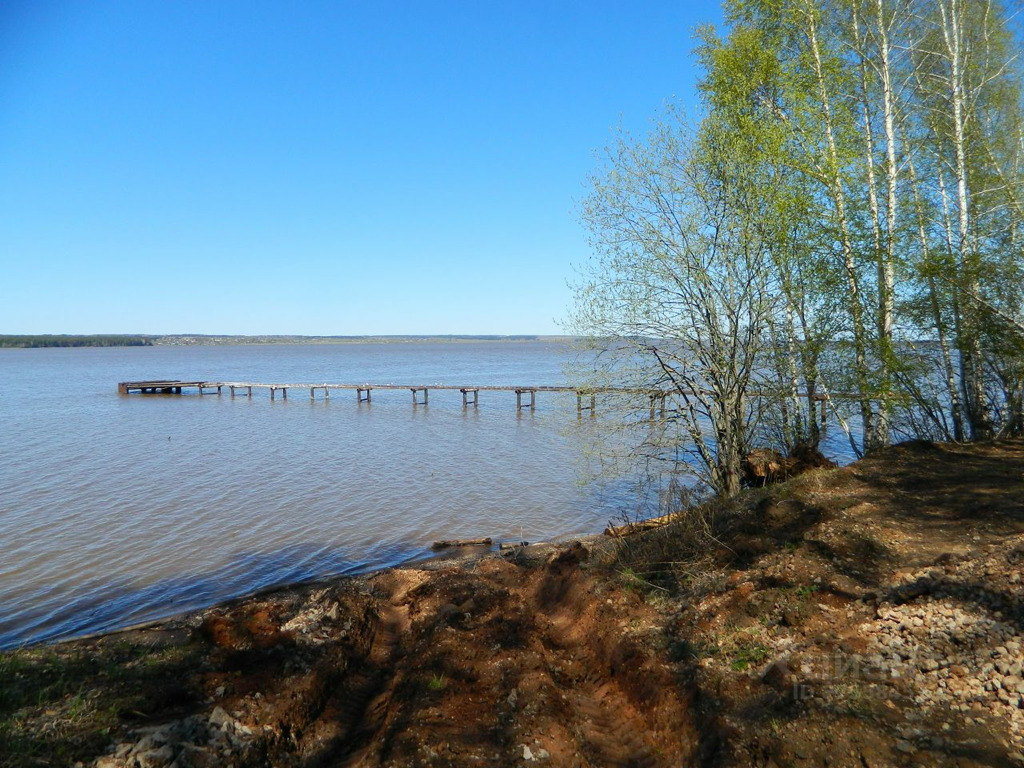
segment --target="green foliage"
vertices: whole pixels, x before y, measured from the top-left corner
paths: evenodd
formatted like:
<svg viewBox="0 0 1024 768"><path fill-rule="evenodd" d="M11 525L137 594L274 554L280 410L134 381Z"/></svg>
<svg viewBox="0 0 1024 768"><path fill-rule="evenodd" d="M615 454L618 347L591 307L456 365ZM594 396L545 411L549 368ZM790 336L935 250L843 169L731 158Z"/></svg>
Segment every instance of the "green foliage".
<svg viewBox="0 0 1024 768"><path fill-rule="evenodd" d="M446 687L447 683L444 674L434 674L428 683L428 688L432 691L441 691Z"/></svg>
<svg viewBox="0 0 1024 768"><path fill-rule="evenodd" d="M83 336L63 335L0 335L0 348L33 348L56 347L101 347L124 346L152 346L151 338L137 336L113 335L87 335Z"/></svg>
<svg viewBox="0 0 1024 768"><path fill-rule="evenodd" d="M873 450L903 437L974 439L1024 432L1024 84L1016 58L1021 45L1002 2L874 0L727 0L725 34L705 26L697 32L703 119L692 127L672 108L646 137L619 136L582 210L597 254L577 291L576 331L599 339L607 378L638 391L675 390L672 429L651 429L634 451L649 472L653 464L688 464L719 494L734 493L737 458L758 443L791 450L817 445L822 435L816 397L829 394L829 424L843 427L856 454Z"/></svg>
<svg viewBox="0 0 1024 768"><path fill-rule="evenodd" d="M731 668L735 671L740 672L745 671L751 667L763 663L768 657L771 651L768 647L760 644L747 645L737 648L730 663Z"/></svg>

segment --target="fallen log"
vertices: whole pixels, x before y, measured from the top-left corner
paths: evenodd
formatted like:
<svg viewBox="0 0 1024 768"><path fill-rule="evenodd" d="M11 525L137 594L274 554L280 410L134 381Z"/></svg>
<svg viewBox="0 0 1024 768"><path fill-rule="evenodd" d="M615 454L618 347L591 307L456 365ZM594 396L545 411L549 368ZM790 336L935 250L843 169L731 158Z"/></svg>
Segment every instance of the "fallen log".
<svg viewBox="0 0 1024 768"><path fill-rule="evenodd" d="M492 546L492 540L489 536L488 538L445 540L435 541L431 547L436 550L455 547L470 546Z"/></svg>
<svg viewBox="0 0 1024 768"><path fill-rule="evenodd" d="M617 526L609 525L603 532L605 536L620 537L664 526L671 522L676 518L676 514L670 514L657 517Z"/></svg>
<svg viewBox="0 0 1024 768"><path fill-rule="evenodd" d="M829 460L817 448L797 445L788 457L772 449L756 449L747 454L743 463L743 476L747 485L759 487L782 482L816 468L836 468L836 462Z"/></svg>

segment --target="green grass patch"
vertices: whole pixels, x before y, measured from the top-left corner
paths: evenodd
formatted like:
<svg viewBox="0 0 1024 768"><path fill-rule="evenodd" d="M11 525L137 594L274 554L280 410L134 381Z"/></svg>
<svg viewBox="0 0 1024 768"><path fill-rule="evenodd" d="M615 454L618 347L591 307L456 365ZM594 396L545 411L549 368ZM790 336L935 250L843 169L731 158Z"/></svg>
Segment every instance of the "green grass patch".
<svg viewBox="0 0 1024 768"><path fill-rule="evenodd" d="M80 761L87 763L108 748L115 730L123 724L142 725L152 717L197 699L189 684L197 663L189 646L177 645L158 648L134 646L123 642L92 646L56 646L0 652L0 768L21 768L29 766L71 766Z"/></svg>

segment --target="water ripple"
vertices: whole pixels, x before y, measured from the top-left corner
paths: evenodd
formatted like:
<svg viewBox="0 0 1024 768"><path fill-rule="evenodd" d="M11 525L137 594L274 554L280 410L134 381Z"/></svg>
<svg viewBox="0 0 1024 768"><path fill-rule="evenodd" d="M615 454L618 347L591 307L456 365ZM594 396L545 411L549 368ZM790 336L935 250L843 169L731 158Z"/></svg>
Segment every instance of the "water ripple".
<svg viewBox="0 0 1024 768"><path fill-rule="evenodd" d="M539 412L517 418L511 393L486 393L479 409L462 410L460 393L435 393L428 407L411 408L407 391L379 392L370 406L337 396L326 402L297 397L271 402L265 397L120 397L113 393L117 381L167 375L266 380L390 380L406 382L559 384L566 350L545 344L415 344L312 347L229 347L0 351L0 369L7 383L0 448L0 647L108 629L177 612L280 583L382 566L423 554L433 539L483 535L547 538L566 531L596 530L605 522L607 501L575 486L578 447L556 427L575 417L574 404L543 401ZM34 396L46 387L51 397Z"/></svg>

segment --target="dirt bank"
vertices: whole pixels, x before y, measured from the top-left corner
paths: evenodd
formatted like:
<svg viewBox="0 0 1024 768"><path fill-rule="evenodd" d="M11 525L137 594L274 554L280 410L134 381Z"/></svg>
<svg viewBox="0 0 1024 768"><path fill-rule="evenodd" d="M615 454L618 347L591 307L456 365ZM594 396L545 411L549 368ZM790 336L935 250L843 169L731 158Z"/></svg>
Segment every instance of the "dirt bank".
<svg viewBox="0 0 1024 768"><path fill-rule="evenodd" d="M575 544L529 558L496 556L456 567L402 569L254 598L146 629L63 645L0 655L0 765L197 766L476 766L887 765L1024 766L1024 595L1024 443L1003 442L970 447L909 444L844 469L818 471L610 547Z"/></svg>

